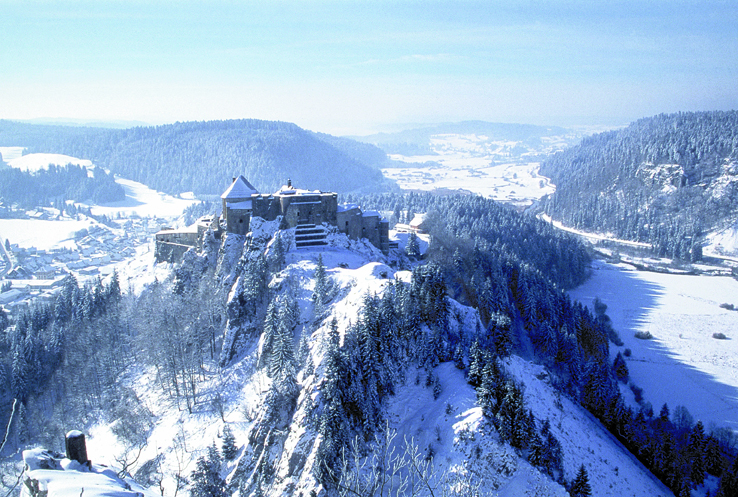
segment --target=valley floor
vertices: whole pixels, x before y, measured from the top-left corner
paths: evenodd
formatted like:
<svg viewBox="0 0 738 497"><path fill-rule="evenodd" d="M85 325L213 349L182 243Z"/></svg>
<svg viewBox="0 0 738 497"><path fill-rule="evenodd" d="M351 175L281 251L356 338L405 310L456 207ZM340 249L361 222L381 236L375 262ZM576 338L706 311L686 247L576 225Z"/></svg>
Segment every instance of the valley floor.
<svg viewBox="0 0 738 497"><path fill-rule="evenodd" d="M608 314L625 345L621 347L613 346L612 355L627 348L633 353L626 359L632 381L644 390L644 400L651 402L656 413L666 401L673 413L677 405L685 406L696 420L702 420L708 428L711 424L738 429L738 312L721 308L720 303L738 304L738 281L729 277L682 275L638 271L626 264L612 264L596 260L592 265L593 275L587 282L570 292L572 297L591 307L594 298L599 297L608 307ZM642 340L634 337L635 332L649 332L654 336L651 340ZM713 333L723 333L727 339L713 339Z"/></svg>

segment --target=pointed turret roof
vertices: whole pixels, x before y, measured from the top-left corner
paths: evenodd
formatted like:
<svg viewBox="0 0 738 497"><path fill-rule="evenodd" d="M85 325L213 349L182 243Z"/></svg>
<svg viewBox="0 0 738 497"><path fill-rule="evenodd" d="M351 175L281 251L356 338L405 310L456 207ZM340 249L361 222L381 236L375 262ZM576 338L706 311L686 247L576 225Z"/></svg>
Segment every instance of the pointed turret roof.
<svg viewBox="0 0 738 497"><path fill-rule="evenodd" d="M243 175L240 175L221 196L222 199L229 200L246 199L254 195L258 194L258 191L245 179Z"/></svg>

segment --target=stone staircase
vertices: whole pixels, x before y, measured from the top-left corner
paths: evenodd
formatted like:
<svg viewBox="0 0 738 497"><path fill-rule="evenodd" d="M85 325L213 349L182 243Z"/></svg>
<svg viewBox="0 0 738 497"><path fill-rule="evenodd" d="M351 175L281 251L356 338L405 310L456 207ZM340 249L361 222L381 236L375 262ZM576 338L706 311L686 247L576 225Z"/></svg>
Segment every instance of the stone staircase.
<svg viewBox="0 0 738 497"><path fill-rule="evenodd" d="M327 233L324 227L313 224L300 224L296 225L295 238L296 249L327 245L326 238Z"/></svg>

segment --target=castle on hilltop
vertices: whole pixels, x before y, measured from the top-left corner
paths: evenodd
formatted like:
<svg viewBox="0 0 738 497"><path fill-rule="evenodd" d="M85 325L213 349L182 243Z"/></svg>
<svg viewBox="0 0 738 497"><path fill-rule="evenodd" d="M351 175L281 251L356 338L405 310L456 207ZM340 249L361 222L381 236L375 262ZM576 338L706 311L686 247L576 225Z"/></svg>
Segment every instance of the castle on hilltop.
<svg viewBox="0 0 738 497"><path fill-rule="evenodd" d="M258 217L271 222L281 216L281 229L295 228L295 241L297 248L304 248L325 245L326 231L325 225L333 226L353 240L365 238L387 255L389 248L389 223L377 211L363 211L355 204L337 204L337 193L294 189L290 180L278 191L272 194L260 194L242 175L233 179L231 184L221 196L223 212L218 216L200 218L194 225L180 229L163 229L156 234L156 261L178 261L190 247L200 248L206 231L212 229L216 238L220 238L224 232L244 235L249 232L252 217Z"/></svg>

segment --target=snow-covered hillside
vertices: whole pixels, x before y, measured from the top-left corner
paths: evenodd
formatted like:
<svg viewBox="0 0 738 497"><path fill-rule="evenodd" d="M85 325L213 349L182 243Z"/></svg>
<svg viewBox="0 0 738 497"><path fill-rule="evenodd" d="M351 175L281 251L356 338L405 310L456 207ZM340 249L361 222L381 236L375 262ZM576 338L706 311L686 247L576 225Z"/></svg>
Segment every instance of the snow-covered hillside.
<svg viewBox="0 0 738 497"><path fill-rule="evenodd" d="M77 158L61 154L37 153L22 155L6 162L12 167L25 171L33 172L48 168L49 165L63 166L68 165L75 165L90 168L93 166L92 161Z"/></svg>
<svg viewBox="0 0 738 497"><path fill-rule="evenodd" d="M46 250L66 248L76 248L73 235L80 230L87 229L98 224L93 219L75 220L67 218L62 220L14 219L0 219L0 233L3 238L7 238L13 243L25 248L35 247L37 249Z"/></svg>
<svg viewBox="0 0 738 497"><path fill-rule="evenodd" d="M24 147L0 147L0 155L3 161L7 163L10 161L21 157L24 149Z"/></svg>
<svg viewBox="0 0 738 497"><path fill-rule="evenodd" d="M179 198L156 191L140 183L117 176L115 182L123 187L126 197L124 201L115 202L99 205L81 204L92 209L93 214L111 217L129 216L170 218L179 216L186 207L197 202L190 194L182 194ZM3 147L0 151L6 159L8 165L21 170L34 172L46 168L50 165L64 166L70 164L90 168L94 167L92 161L60 154L36 153L21 155L23 147Z"/></svg>
<svg viewBox="0 0 738 497"><path fill-rule="evenodd" d="M703 248L703 254L711 256L726 256L731 258L735 261L738 261L738 221L725 228L716 230L706 236L707 243Z"/></svg>
<svg viewBox="0 0 738 497"><path fill-rule="evenodd" d="M243 496L254 490L256 471L268 462L273 479L267 488L261 488L265 495L309 495L320 488L314 473L320 441L315 402L323 386L331 318L336 318L343 342L348 325L356 322L366 295L378 295L396 279L408 281L408 271L395 272L380 253L370 245L353 242L342 235L332 235L330 247L287 251L284 268L269 282L274 292L292 295L299 309L295 338L297 350L305 350L309 365L296 376L300 394L291 417L272 422L265 418L274 381L258 362L263 340L246 340L233 362L222 368L212 368L199 388L198 401L190 413L163 391L154 369L132 376L132 384L146 409L154 415L154 424L143 446L129 446L115 436L116 426L100 424L89 433L88 451L92 460L114 465L139 458L128 470L144 485L157 485L168 497L184 490L178 477L189 476L214 442L220 448L226 424L235 436L238 451L234 460L221 465L221 476L235 485L232 490ZM425 382L426 371L410 367L382 409L387 428L379 437L389 436L388 448L402 455L419 454L418 462L433 452L433 463L426 474L431 485L454 487L454 495L492 495L508 497L521 495L566 496L565 489L528 463L517 450L501 442L492 425L485 419L473 389L451 361L435 367L440 389L438 396ZM525 401L539 423L548 418L552 432L562 445L565 477L571 482L582 463L588 470L594 495L623 495L644 496L669 495L592 417L549 385L544 370L513 355L503 365L515 381L525 384ZM263 233L252 238L230 237L220 255L219 271L233 299L238 295L240 268L261 249L269 238ZM449 328L473 335L478 317L476 311L452 301ZM331 291L322 320L316 320L314 295L318 261L322 259ZM151 476L158 471L164 478L160 481ZM289 242L289 230L282 235ZM267 250L275 250L273 240Z"/></svg>
<svg viewBox="0 0 738 497"><path fill-rule="evenodd" d="M192 195L182 193L178 198L154 190L143 184L116 176L116 182L123 187L126 197L125 201L108 203L97 205L90 205L91 210L94 215L105 215L112 218L123 216L124 217L136 216L141 217L149 217L172 218L180 216L186 207L198 202Z"/></svg>

